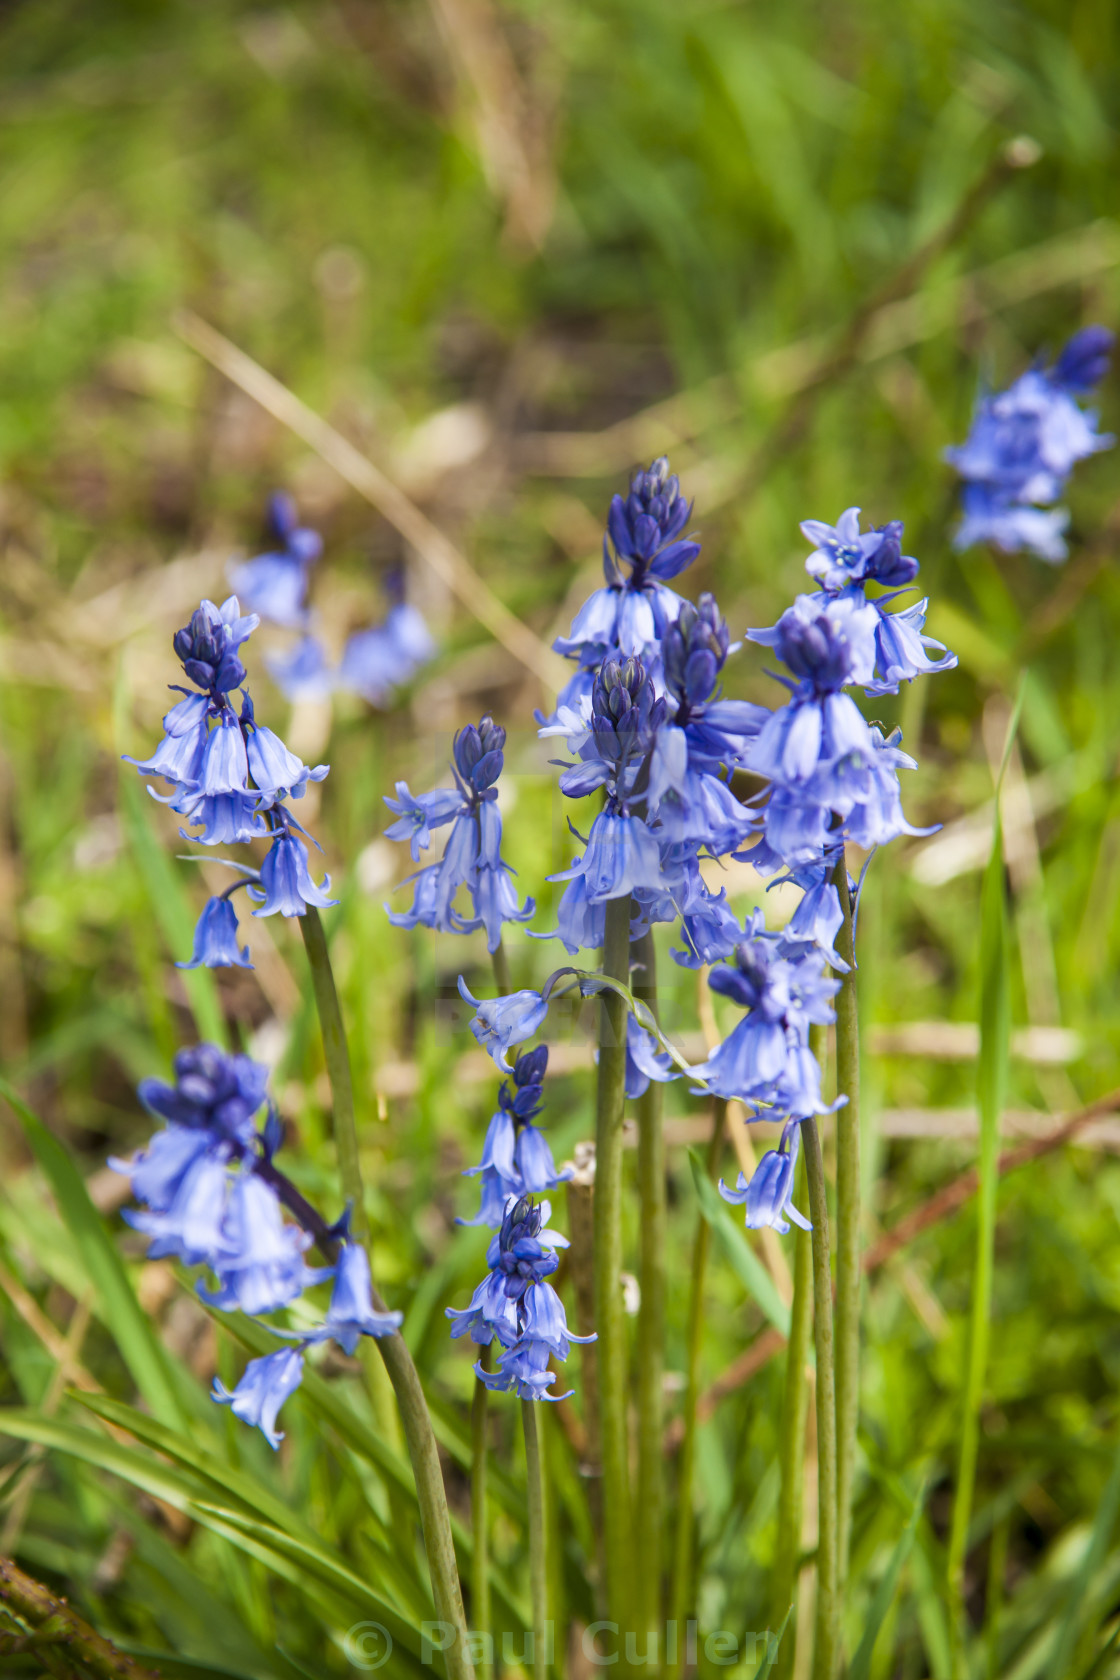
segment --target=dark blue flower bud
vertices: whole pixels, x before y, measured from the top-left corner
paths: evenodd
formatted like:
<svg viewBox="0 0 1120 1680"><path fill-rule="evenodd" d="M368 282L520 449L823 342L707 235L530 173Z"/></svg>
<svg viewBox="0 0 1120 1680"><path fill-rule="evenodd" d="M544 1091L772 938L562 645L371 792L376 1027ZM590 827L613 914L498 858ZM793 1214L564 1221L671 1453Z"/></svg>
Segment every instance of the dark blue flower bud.
<svg viewBox="0 0 1120 1680"><path fill-rule="evenodd" d="M1074 335L1064 348L1049 375L1054 383L1075 394L1086 394L1102 380L1107 372L1116 336L1103 326L1092 325Z"/></svg>

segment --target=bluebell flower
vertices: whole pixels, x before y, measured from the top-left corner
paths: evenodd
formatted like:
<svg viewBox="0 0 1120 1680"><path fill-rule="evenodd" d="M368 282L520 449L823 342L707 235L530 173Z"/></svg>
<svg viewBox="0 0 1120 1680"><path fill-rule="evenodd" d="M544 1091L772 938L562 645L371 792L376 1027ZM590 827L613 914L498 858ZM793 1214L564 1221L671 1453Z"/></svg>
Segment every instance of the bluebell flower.
<svg viewBox="0 0 1120 1680"><path fill-rule="evenodd" d="M806 569L827 593L839 593L851 585L873 581L889 589L902 588L912 583L919 570L918 560L901 554L902 523L896 520L862 533L859 527L859 507L851 507L842 514L834 527L817 520L804 520L799 527L806 538L816 546L805 563Z"/></svg>
<svg viewBox="0 0 1120 1680"><path fill-rule="evenodd" d="M681 497L678 479L669 473L668 459L661 457L633 478L628 496L612 498L603 545L604 587L594 592L578 613L568 636L555 639L555 650L578 661L579 670L558 699L558 707L575 706L590 691L591 674L607 657L638 657L646 663L656 682L659 678L660 644L666 627L676 619L682 600L666 583L685 569L699 553L699 543L682 535L693 508Z"/></svg>
<svg viewBox="0 0 1120 1680"><path fill-rule="evenodd" d="M397 782L395 799L386 795L386 802L399 817L386 832L391 839L409 839L413 860L430 842L431 829L452 822L442 859L414 874L414 900L408 912L387 912L393 925L409 929L422 924L445 932L467 933L485 927L489 950L496 951L505 922L525 922L536 912L532 898L519 908L510 868L500 855L502 830L497 785L504 763L505 731L487 715L478 724L459 731L453 739L453 771L456 787L413 797L406 782ZM473 917L466 917L454 902L464 885L472 902Z"/></svg>
<svg viewBox="0 0 1120 1680"><path fill-rule="evenodd" d="M210 1143L193 1161L179 1179L169 1203L163 1210L139 1211L127 1208L122 1215L127 1223L150 1238L148 1256L152 1259L172 1257L188 1266L203 1265L215 1268L231 1257L232 1251L225 1223L229 1191L229 1164L231 1151L228 1145Z"/></svg>
<svg viewBox="0 0 1120 1680"><path fill-rule="evenodd" d="M532 1123L539 1111L548 1055L547 1045L519 1054L513 1070L513 1087L503 1080L499 1092L499 1107L489 1122L479 1166L467 1170L466 1176L480 1176L481 1204L478 1216L464 1224L500 1226L509 1199L553 1189L571 1176L571 1168L558 1173L546 1136Z"/></svg>
<svg viewBox="0 0 1120 1680"><path fill-rule="evenodd" d="M815 643L822 633L847 643L847 650L834 649L848 669L836 686L852 683L873 696L898 693L899 682L954 667L958 661L941 643L923 634L928 602L924 600L899 612L888 611L918 575L919 561L901 553L902 522L897 520L861 533L858 506L844 511L835 527L809 519L800 525L805 537L818 545L806 561L806 569L821 585L819 594L799 597L777 626L748 632L751 640L773 647L798 677L806 677L805 661L819 669L822 660ZM865 589L870 582L890 589L890 593L868 599ZM822 608L828 608L828 623L821 619Z"/></svg>
<svg viewBox="0 0 1120 1680"><path fill-rule="evenodd" d="M236 595L231 596L219 607L205 598L192 616L189 625L177 631L173 639L173 647L189 680L199 688L217 696L241 687L246 673L237 651L261 621L256 614L242 615Z"/></svg>
<svg viewBox="0 0 1120 1680"><path fill-rule="evenodd" d="M398 689L410 681L420 667L432 659L436 651L435 644L424 618L417 608L408 603L399 602L392 606L383 624L355 632L348 640L337 672L336 685L356 692L378 708L388 707Z"/></svg>
<svg viewBox="0 0 1120 1680"><path fill-rule="evenodd" d="M984 483L965 483L962 488L961 501L962 518L954 537L954 546L961 550L982 543L989 543L1006 553L1028 552L1051 564L1059 564L1067 558L1069 550L1064 536L1071 518L1068 509L1061 507L1042 508L1013 501L996 489Z"/></svg>
<svg viewBox="0 0 1120 1680"><path fill-rule="evenodd" d="M227 892L209 899L196 925L192 959L188 962L177 962L175 966L184 969L194 969L200 967L238 966L251 969L248 946L239 947L239 932L236 914L231 900Z"/></svg>
<svg viewBox="0 0 1120 1680"><path fill-rule="evenodd" d="M742 936L740 924L728 904L726 888L712 894L703 879L698 863L694 860L685 865L674 889L674 898L680 918L683 949L672 949L672 957L683 967L694 968L720 961L728 956ZM754 860L754 848L749 855Z"/></svg>
<svg viewBox="0 0 1120 1680"><path fill-rule="evenodd" d="M240 1381L231 1393L218 1378L214 1379L211 1395L217 1403L231 1405L233 1412L241 1421L260 1429L273 1449L277 1449L285 1436L275 1428L277 1415L284 1402L300 1386L304 1365L303 1353L297 1349L283 1348L274 1353L249 1361Z"/></svg>
<svg viewBox="0 0 1120 1680"><path fill-rule="evenodd" d="M249 885L249 896L261 905L251 913L256 917L265 917L280 913L287 917L304 915L308 906L327 908L339 902L329 898L330 876L325 874L322 886L316 886L309 873L307 848L286 826L275 838L260 869L260 886Z"/></svg>
<svg viewBox="0 0 1120 1680"><path fill-rule="evenodd" d="M887 742L865 720L844 685L873 681L877 616L868 604L849 595L801 597L770 632L750 632L753 638L770 644L799 680L782 679L792 691L787 704L772 714L747 753L748 767L771 782L762 817L767 850L793 869L817 862L827 846L849 837L858 844L882 844L900 833L916 833L903 816L896 770L914 763L897 749L897 736Z"/></svg>
<svg viewBox="0 0 1120 1680"><path fill-rule="evenodd" d="M835 940L844 919L838 890L831 878L838 856L838 848L831 848L822 861L790 872L772 886L788 880L802 889L802 898L781 934L783 954L794 956L808 956L812 949L818 950L836 973L847 973L849 965L840 956L835 947Z"/></svg>
<svg viewBox="0 0 1120 1680"><path fill-rule="evenodd" d="M1113 437L1098 433L1096 413L1081 408L1077 399L1087 395L1107 370L1114 336L1101 327L1089 327L1074 336L1051 367L1035 364L1003 392L981 394L966 443L946 450L946 458L965 482L964 518L953 540L961 549L983 539L1011 553L1026 548L1053 564L1066 556L1061 509L1044 518L1032 518L1029 510L1049 507L1059 499L1076 462L1112 445Z"/></svg>
<svg viewBox="0 0 1120 1680"><path fill-rule="evenodd" d="M310 1285L332 1275L333 1268L308 1268L303 1257L312 1240L309 1234L296 1225L284 1221L276 1191L250 1168L232 1177L222 1225L222 1244L206 1262L218 1277L219 1289L212 1292L200 1283L199 1294L212 1305L224 1310L240 1310L250 1315L267 1313L291 1304Z"/></svg>
<svg viewBox="0 0 1120 1680"><path fill-rule="evenodd" d="M154 1212L165 1213L171 1208L188 1172L214 1145L214 1140L206 1128L170 1123L152 1136L146 1148L130 1160L112 1157L108 1161L112 1169L129 1177L133 1194Z"/></svg>
<svg viewBox="0 0 1120 1680"><path fill-rule="evenodd" d="M705 1062L692 1069L715 1094L752 1105L769 1105L775 1117L787 1114L799 1117L827 1111L820 1097L820 1069L808 1046L808 1025L830 1023L836 1018L830 1002L841 982L823 975L818 952L800 959L782 955L781 937L765 931L760 912L756 911L730 963L714 968L708 980L711 989L741 1005L747 1012Z"/></svg>
<svg viewBox="0 0 1120 1680"><path fill-rule="evenodd" d="M807 1232L812 1229L810 1222L792 1206L792 1201L800 1136L800 1120L792 1120L784 1128L778 1149L763 1154L750 1180L740 1171L735 1190L729 1189L721 1178L719 1185L720 1195L729 1203L746 1206L746 1225L750 1230L769 1226L782 1234L788 1233L791 1221Z"/></svg>
<svg viewBox="0 0 1120 1680"><path fill-rule="evenodd" d="M680 1077L668 1054L658 1049L656 1040L648 1030L640 1025L633 1015L627 1013L626 1040L625 1094L628 1100L635 1100L644 1094L652 1081L660 1083L670 1082Z"/></svg>
<svg viewBox="0 0 1120 1680"><path fill-rule="evenodd" d="M525 988L493 999L479 1000L470 993L461 975L458 980L459 995L477 1011L470 1027L476 1039L505 1073L514 1072L505 1057L511 1048L524 1042L538 1031L546 1019L552 988L551 982L540 992Z"/></svg>
<svg viewBox="0 0 1120 1680"><path fill-rule="evenodd" d="M231 564L228 573L230 584L248 606L263 619L288 628L300 628L307 620L306 599L309 568L322 552L322 539L316 531L298 526L295 504L290 496L278 491L270 499L268 510L269 535L276 540L276 548L247 561Z"/></svg>
<svg viewBox="0 0 1120 1680"><path fill-rule="evenodd" d="M547 1368L550 1359L565 1360L573 1342L595 1340L570 1334L562 1303L547 1279L557 1269L555 1247L561 1239L547 1230L548 1204L526 1196L509 1200L500 1230L491 1241L487 1257L490 1273L476 1291L467 1310L447 1309L453 1338L468 1334L479 1345L489 1345L496 1338L501 1347L495 1372L487 1372L476 1364L476 1375L491 1390L517 1393L522 1399L553 1399L546 1391L555 1378Z"/></svg>
<svg viewBox="0 0 1120 1680"><path fill-rule="evenodd" d="M320 782L327 776L330 767L322 764L311 769L294 754L273 731L256 722L252 701L246 693L241 706L240 726L244 735L248 768L256 788L267 803L302 797L309 781Z"/></svg>
<svg viewBox="0 0 1120 1680"><path fill-rule="evenodd" d="M545 938L558 937L570 956L582 950L596 950L602 947L605 937L606 899L592 899L589 895L588 880L580 868L580 860L576 857L568 873L568 883L557 906L557 926L555 934L539 935Z"/></svg>
<svg viewBox="0 0 1120 1680"><path fill-rule="evenodd" d="M569 869L548 877L549 881L567 881L582 878L588 900L594 902L628 896L640 888L658 889L663 881L661 858L656 838L642 818L603 811L594 819L585 852Z"/></svg>
<svg viewBox="0 0 1120 1680"><path fill-rule="evenodd" d="M370 1264L367 1252L361 1244L347 1241L341 1244L335 1270L330 1303L323 1326L302 1334L302 1339L310 1343L334 1339L350 1357L355 1353L361 1336L383 1337L394 1333L404 1320L400 1311L379 1312L372 1305Z"/></svg>
<svg viewBox="0 0 1120 1680"><path fill-rule="evenodd" d="M316 636L309 634L304 636L285 653L266 655L265 663L271 677L284 696L292 702L322 700L328 698L335 686L335 674L323 644Z"/></svg>
<svg viewBox="0 0 1120 1680"><path fill-rule="evenodd" d="M180 1051L174 1059L175 1085L154 1079L143 1079L138 1089L140 1099L149 1111L170 1124L207 1131L218 1141L231 1141L243 1146L252 1141L254 1119L267 1099L268 1068L244 1055L229 1055L210 1043Z"/></svg>

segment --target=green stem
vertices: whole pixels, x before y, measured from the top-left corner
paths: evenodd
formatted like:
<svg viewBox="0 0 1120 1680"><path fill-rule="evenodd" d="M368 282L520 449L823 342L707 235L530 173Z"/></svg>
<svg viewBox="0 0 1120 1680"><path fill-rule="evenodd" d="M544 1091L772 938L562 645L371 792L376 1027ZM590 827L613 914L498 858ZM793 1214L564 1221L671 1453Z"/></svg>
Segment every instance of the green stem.
<svg viewBox="0 0 1120 1680"><path fill-rule="evenodd" d="M594 1201L596 1346L598 1355L604 1537L608 1614L623 1629L633 1628L634 1538L630 1508L627 1416L628 1396L625 1322L622 1283L622 1152L627 1007L619 996L605 991L601 998L596 1120L596 1177ZM628 896L606 902L603 973L628 985L630 900Z"/></svg>
<svg viewBox="0 0 1120 1680"><path fill-rule="evenodd" d="M82 1663L86 1672L100 1680L157 1680L157 1671L142 1665L100 1635L70 1608L67 1602L38 1581L26 1575L8 1558L0 1556L0 1604L40 1636L33 1648L41 1665L58 1674L71 1675L75 1659Z"/></svg>
<svg viewBox="0 0 1120 1680"><path fill-rule="evenodd" d="M321 918L315 906L307 906L300 925L308 959L332 1097L334 1141L343 1193L351 1206L351 1227L355 1240L369 1245L369 1223L365 1206L355 1118L351 1064L338 995Z"/></svg>
<svg viewBox="0 0 1120 1680"><path fill-rule="evenodd" d="M533 1680L547 1680L548 1664L547 1632L548 1604L545 1513L545 1490L536 1401L521 1402L527 1469L527 1503L530 1563L530 1591L533 1639Z"/></svg>
<svg viewBox="0 0 1120 1680"><path fill-rule="evenodd" d="M826 1186L819 1134L815 1119L803 1119L801 1128L812 1225L813 1292L816 1359L816 1409L818 1465L818 1529L816 1618L812 1680L833 1680L836 1670L838 1627L836 1492L836 1428L831 1274Z"/></svg>
<svg viewBox="0 0 1120 1680"><path fill-rule="evenodd" d="M491 953L491 963L498 993L502 995L509 995L513 991L509 962L503 943L499 940L497 947Z"/></svg>
<svg viewBox="0 0 1120 1680"><path fill-rule="evenodd" d="M683 1431L678 1461L677 1523L675 1541L671 1601L671 1611L679 1633L684 1626L690 1606L693 1526L692 1502L697 1406L699 1391L699 1358L703 1324L703 1299L711 1231L707 1220L699 1213L693 1242L686 1338L686 1371L682 1421ZM725 1134L727 1102L723 1099L715 1099L712 1129L706 1155L706 1167L711 1178L716 1176ZM684 1671L684 1658L681 1654L671 1672L678 1678Z"/></svg>
<svg viewBox="0 0 1120 1680"><path fill-rule="evenodd" d="M852 907L844 852L833 876L845 917L837 938L838 953L849 966L836 999L836 1067L837 1095L844 1094L848 1102L837 1112L837 1204L835 1337L837 1429L837 1552L838 1592L843 1595L848 1572L852 1501L859 1403L861 1261L860 1244L860 1193L859 1032Z"/></svg>
<svg viewBox="0 0 1120 1680"><path fill-rule="evenodd" d="M812 1323L812 1242L810 1234L795 1227L793 1285L779 1454L781 1478L770 1618L771 1628L781 1627L794 1597L802 1533L805 1432L808 1396L806 1373ZM793 1671L796 1625L790 1622L779 1655L776 1680L785 1680ZM799 1173L800 1184L804 1186L804 1166Z"/></svg>
<svg viewBox="0 0 1120 1680"><path fill-rule="evenodd" d="M456 1629L456 1638L445 1654L448 1680L475 1680L466 1642L467 1628L441 1467L430 1417L416 1368L400 1332L376 1340L396 1395L416 1484L424 1545L429 1566L437 1617ZM343 1192L352 1207L352 1228L355 1239L368 1244L368 1230L354 1113L352 1077L347 1043L325 935L317 909L308 905L301 924L321 1027L326 1065L332 1093L335 1143ZM371 1287L371 1302L376 1311L387 1310L377 1290Z"/></svg>
<svg viewBox="0 0 1120 1680"><path fill-rule="evenodd" d="M654 1631L660 1624L664 1542L663 1429L663 1387L666 1281L666 1161L662 1114L662 1084L652 1080L638 1102L638 1178L640 1209L640 1303L637 1338L641 1349L637 1388L638 1428L638 1487L635 1506L638 1571L638 1632ZM632 990L658 1017L656 955L652 933L648 932L631 944L631 962L636 970Z"/></svg>
<svg viewBox="0 0 1120 1680"><path fill-rule="evenodd" d="M487 1435L489 1391L483 1382L476 1377L471 1410L471 1515L473 1550L471 1566L471 1600L472 1632L490 1634L492 1622L489 1571L487 1494L488 1468L488 1446ZM493 1663L484 1656L479 1663L479 1680L492 1680ZM480 1347L480 1363L485 1370L492 1370L492 1346ZM483 1639L482 1650L487 1648Z"/></svg>
<svg viewBox="0 0 1120 1680"><path fill-rule="evenodd" d="M471 1407L471 1515L473 1550L471 1570L471 1610L474 1633L490 1634L492 1624L489 1573L488 1470L488 1437L489 1391L484 1383L476 1378ZM508 957L500 939L490 958L498 995L508 995L512 988ZM493 1350L491 1344L481 1347L479 1362L484 1370L493 1370ZM479 1663L480 1680L491 1680L494 1664L484 1656Z"/></svg>

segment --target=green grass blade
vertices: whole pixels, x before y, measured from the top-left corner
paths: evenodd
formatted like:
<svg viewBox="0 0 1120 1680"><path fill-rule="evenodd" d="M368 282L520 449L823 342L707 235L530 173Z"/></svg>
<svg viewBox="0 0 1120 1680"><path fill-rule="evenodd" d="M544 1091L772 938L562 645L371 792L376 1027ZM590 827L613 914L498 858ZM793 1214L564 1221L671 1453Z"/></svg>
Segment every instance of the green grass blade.
<svg viewBox="0 0 1120 1680"><path fill-rule="evenodd" d="M0 1076L0 1093L16 1113L28 1142L56 1198L62 1220L74 1241L99 1301L100 1311L143 1398L161 1421L184 1427L188 1420L172 1379L169 1362L150 1322L140 1306L119 1255L70 1155L6 1081Z"/></svg>
<svg viewBox="0 0 1120 1680"><path fill-rule="evenodd" d="M1006 1097L1010 1044L1009 937L1004 870L1000 792L1026 688L1021 684L996 783L993 840L981 887L980 926L980 1051L976 1078L980 1125L977 1251L973 1285L957 1485L947 1555L947 1573L954 1674L962 1671L963 1576L979 1442L980 1413L989 1345L999 1171L1000 1119Z"/></svg>
<svg viewBox="0 0 1120 1680"><path fill-rule="evenodd" d="M772 1325L788 1338L790 1322L790 1308L782 1301L772 1278L741 1233L727 1205L723 1201L707 1173L703 1160L698 1151L689 1149L689 1159L702 1215L718 1239L730 1264L747 1291L756 1302Z"/></svg>
<svg viewBox="0 0 1120 1680"><path fill-rule="evenodd" d="M925 1501L925 1488L914 1503L914 1509L873 1598L862 1637L847 1671L847 1680L868 1680L875 1643L892 1604L900 1576L911 1551Z"/></svg>
<svg viewBox="0 0 1120 1680"><path fill-rule="evenodd" d="M1120 1508L1120 1449L1118 1449L1109 1478L1097 1508L1089 1545L1084 1559L1074 1575L1052 1665L1049 1671L1056 1680L1060 1680L1070 1671L1076 1648L1085 1598L1105 1558Z"/></svg>

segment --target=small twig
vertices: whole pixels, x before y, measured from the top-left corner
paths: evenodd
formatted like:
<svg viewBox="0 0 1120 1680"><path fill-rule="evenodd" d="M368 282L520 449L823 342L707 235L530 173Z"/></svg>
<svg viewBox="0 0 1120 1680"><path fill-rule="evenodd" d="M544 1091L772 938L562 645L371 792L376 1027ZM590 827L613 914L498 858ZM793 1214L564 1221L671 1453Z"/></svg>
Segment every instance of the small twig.
<svg viewBox="0 0 1120 1680"><path fill-rule="evenodd" d="M173 326L181 338L270 414L297 435L388 520L493 637L546 686L558 690L567 682L572 670L509 610L450 539L415 505L407 495L346 438L232 342L191 311L180 311L174 316Z"/></svg>

